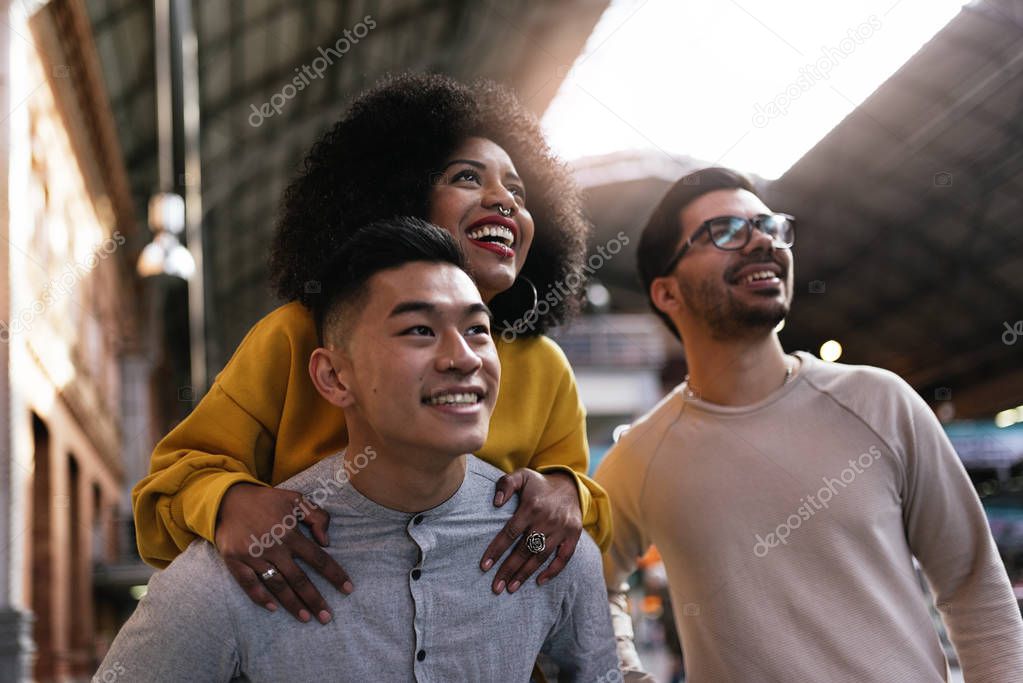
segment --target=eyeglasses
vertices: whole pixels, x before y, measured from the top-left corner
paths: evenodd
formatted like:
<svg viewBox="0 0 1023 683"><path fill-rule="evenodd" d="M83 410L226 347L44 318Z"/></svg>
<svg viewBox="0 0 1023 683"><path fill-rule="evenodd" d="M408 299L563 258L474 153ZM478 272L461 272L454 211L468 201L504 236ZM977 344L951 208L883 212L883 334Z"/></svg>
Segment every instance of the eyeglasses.
<svg viewBox="0 0 1023 683"><path fill-rule="evenodd" d="M698 229L689 237L670 260L664 270L663 275L671 273L689 249L704 232L708 232L712 244L719 249L727 251L739 250L745 247L751 240L754 227L770 237L777 248L790 248L794 243L794 217L785 213L760 214L750 219L734 216L724 216L711 218L700 225Z"/></svg>

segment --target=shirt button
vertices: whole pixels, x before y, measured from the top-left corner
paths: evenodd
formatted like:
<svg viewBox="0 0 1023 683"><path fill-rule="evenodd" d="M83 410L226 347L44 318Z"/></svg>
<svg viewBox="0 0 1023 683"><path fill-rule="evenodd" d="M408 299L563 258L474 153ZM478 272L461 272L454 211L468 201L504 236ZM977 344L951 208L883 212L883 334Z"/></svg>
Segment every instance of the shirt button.
<svg viewBox="0 0 1023 683"><path fill-rule="evenodd" d="M417 654L416 659L420 662L424 660L426 656L426 654L425 650L420 649Z"/></svg>
<svg viewBox="0 0 1023 683"><path fill-rule="evenodd" d="M424 519L423 514L418 514L420 515L415 516L413 522L414 520L414 524L418 525L422 523Z"/></svg>
<svg viewBox="0 0 1023 683"><path fill-rule="evenodd" d="M413 580L419 580L422 573L420 569L413 569L411 572L411 576Z"/></svg>

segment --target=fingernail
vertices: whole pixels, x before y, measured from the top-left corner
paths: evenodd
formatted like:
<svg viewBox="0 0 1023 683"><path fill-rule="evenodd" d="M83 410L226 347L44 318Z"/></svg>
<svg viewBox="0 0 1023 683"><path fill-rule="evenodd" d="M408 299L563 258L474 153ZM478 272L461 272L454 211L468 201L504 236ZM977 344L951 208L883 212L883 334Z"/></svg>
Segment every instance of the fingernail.
<svg viewBox="0 0 1023 683"><path fill-rule="evenodd" d="M508 587L508 591L513 594L519 587L521 584L518 580L514 580Z"/></svg>
<svg viewBox="0 0 1023 683"><path fill-rule="evenodd" d="M332 616L327 610L323 610L318 613L318 618L321 624L326 624L331 621Z"/></svg>
<svg viewBox="0 0 1023 683"><path fill-rule="evenodd" d="M495 495L494 502L494 506L501 506L504 500L504 496L503 492L499 492Z"/></svg>
<svg viewBox="0 0 1023 683"><path fill-rule="evenodd" d="M277 611L277 604L275 603L269 602L264 605L267 610L273 612Z"/></svg>
<svg viewBox="0 0 1023 683"><path fill-rule="evenodd" d="M308 622L311 617L310 613L307 610L303 609L299 613L299 619L303 622Z"/></svg>
<svg viewBox="0 0 1023 683"><path fill-rule="evenodd" d="M346 593L350 593L354 591L354 586L351 581L345 581L342 587L343 589Z"/></svg>
<svg viewBox="0 0 1023 683"><path fill-rule="evenodd" d="M502 580L495 585L494 590L495 593L499 594L504 590L506 583Z"/></svg>
<svg viewBox="0 0 1023 683"><path fill-rule="evenodd" d="M538 579L537 584L538 582L538 585L542 586L548 582L548 578L547 577L543 577L543 578Z"/></svg>
<svg viewBox="0 0 1023 683"><path fill-rule="evenodd" d="M488 571L492 567L494 563L493 559L489 558L486 558L481 565L484 572Z"/></svg>

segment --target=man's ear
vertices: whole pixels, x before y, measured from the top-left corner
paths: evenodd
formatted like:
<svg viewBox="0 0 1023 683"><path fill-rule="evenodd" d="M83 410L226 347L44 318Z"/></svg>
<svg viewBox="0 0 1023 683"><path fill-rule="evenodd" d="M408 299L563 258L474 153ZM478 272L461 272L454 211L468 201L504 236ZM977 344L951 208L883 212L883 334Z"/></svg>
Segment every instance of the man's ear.
<svg viewBox="0 0 1023 683"><path fill-rule="evenodd" d="M349 385L349 374L350 364L344 352L320 347L312 352L309 363L309 373L314 385L323 398L334 405L344 409L354 404L354 396Z"/></svg>
<svg viewBox="0 0 1023 683"><path fill-rule="evenodd" d="M666 276L653 279L650 285L649 295L652 302L655 307L674 321L680 314L684 307L684 303L681 294L679 282L673 277Z"/></svg>

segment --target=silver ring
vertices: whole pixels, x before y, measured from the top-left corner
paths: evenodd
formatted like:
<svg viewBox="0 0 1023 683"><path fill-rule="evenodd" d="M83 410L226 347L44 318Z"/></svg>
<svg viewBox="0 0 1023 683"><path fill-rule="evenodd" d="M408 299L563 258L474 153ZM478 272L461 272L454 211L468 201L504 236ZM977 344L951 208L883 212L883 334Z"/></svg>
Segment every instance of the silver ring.
<svg viewBox="0 0 1023 683"><path fill-rule="evenodd" d="M499 214L505 217L510 217L512 213L512 209L503 207L502 205L498 205L497 210Z"/></svg>
<svg viewBox="0 0 1023 683"><path fill-rule="evenodd" d="M272 566L268 569L259 575L263 581L268 581L279 574L278 568Z"/></svg>
<svg viewBox="0 0 1023 683"><path fill-rule="evenodd" d="M546 548L546 537L544 533L538 531L534 531L526 536L525 541L526 547L529 552L533 554L539 554L544 552Z"/></svg>

